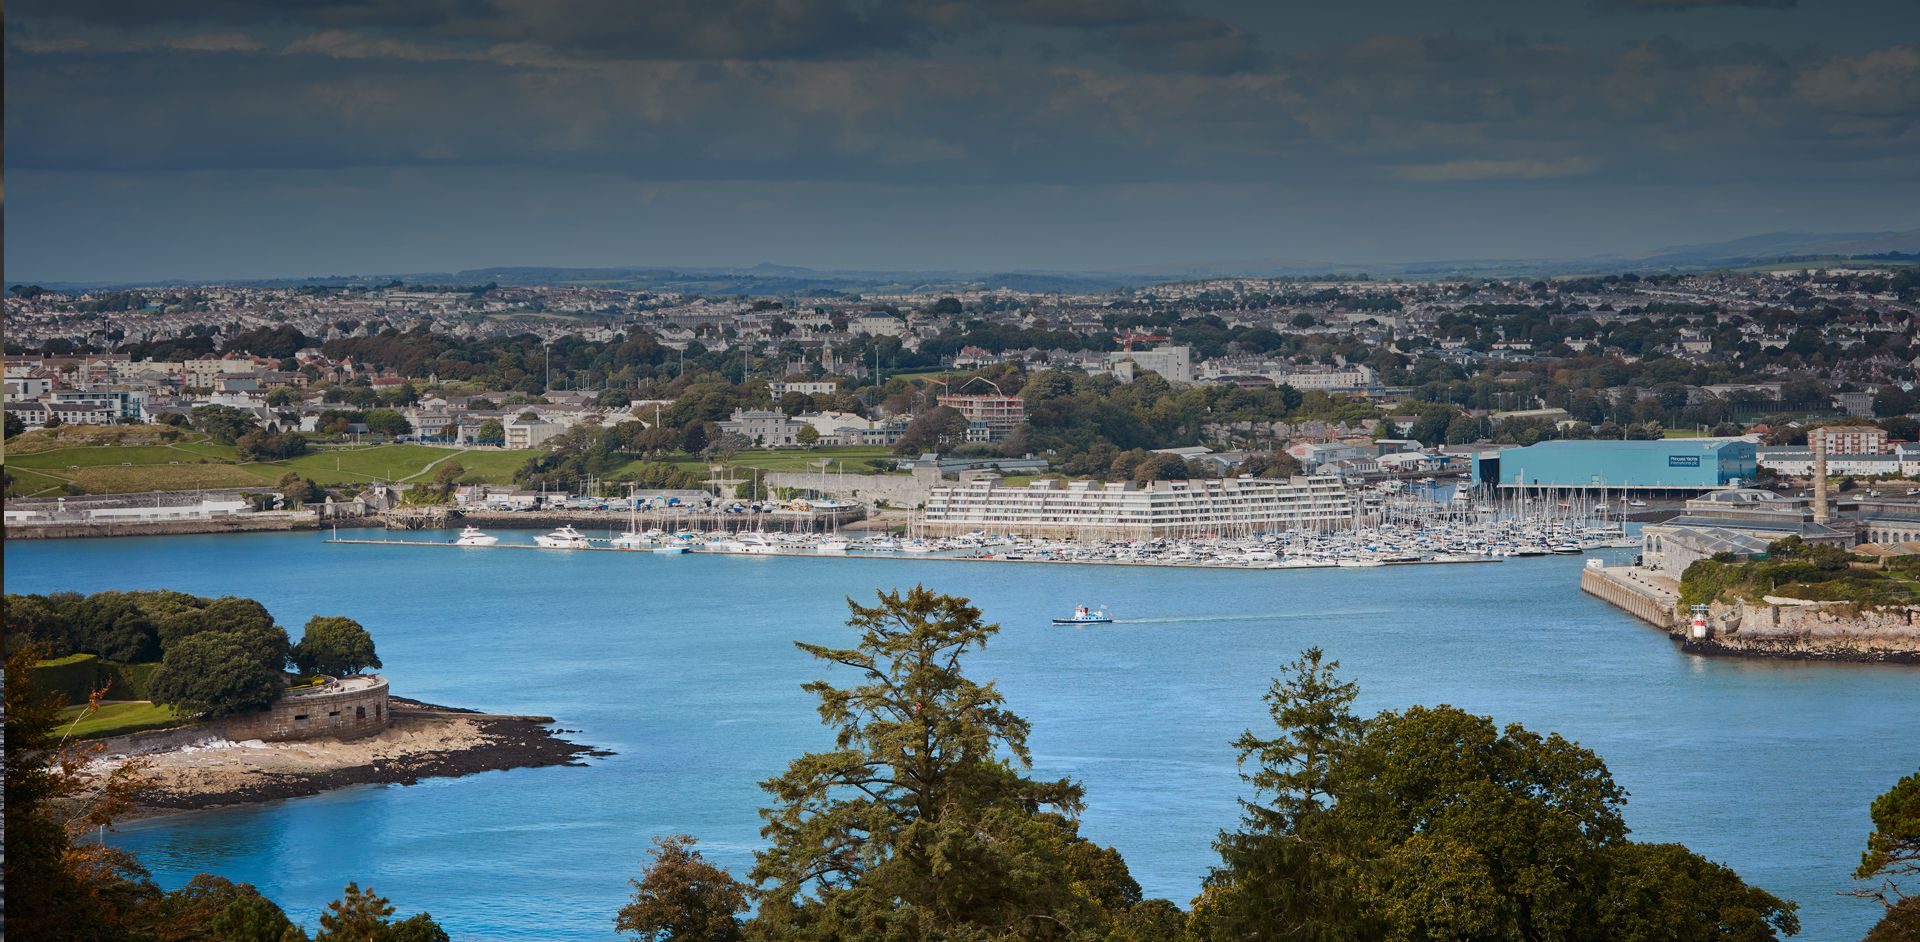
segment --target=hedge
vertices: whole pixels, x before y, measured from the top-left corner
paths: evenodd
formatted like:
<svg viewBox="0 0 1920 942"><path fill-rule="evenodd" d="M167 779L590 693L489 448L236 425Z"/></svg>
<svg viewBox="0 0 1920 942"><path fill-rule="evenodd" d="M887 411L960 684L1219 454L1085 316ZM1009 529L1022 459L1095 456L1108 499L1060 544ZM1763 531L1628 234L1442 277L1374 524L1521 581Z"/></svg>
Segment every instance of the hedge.
<svg viewBox="0 0 1920 942"><path fill-rule="evenodd" d="M149 679L159 666L158 662L123 664L103 660L93 654L77 654L66 657L38 662L32 669L33 684L40 689L60 693L67 705L85 704L94 690L106 685L108 700L146 700Z"/></svg>

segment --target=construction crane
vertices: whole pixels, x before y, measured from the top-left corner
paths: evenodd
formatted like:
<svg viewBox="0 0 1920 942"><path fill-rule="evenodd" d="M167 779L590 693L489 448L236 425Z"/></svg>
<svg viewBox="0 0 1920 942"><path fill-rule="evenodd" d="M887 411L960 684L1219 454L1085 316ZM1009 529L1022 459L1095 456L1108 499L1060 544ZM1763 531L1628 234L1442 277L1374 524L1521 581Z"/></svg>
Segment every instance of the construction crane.
<svg viewBox="0 0 1920 942"><path fill-rule="evenodd" d="M1125 351L1131 352L1134 342L1157 342L1169 340L1169 336L1140 333L1129 327L1124 333L1114 335L1114 340L1122 344Z"/></svg>

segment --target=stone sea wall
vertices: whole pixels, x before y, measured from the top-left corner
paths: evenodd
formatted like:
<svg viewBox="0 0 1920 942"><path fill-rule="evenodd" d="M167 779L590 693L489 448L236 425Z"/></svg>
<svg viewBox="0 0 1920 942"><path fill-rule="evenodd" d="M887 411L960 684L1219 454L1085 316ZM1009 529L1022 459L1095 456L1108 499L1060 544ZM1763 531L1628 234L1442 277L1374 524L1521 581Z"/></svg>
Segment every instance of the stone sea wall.
<svg viewBox="0 0 1920 942"><path fill-rule="evenodd" d="M1709 638L1684 641L1683 648L1700 653L1782 657L1802 659L1920 663L1920 608L1866 609L1848 603L1740 602L1732 604L1715 602L1709 611Z"/></svg>
<svg viewBox="0 0 1920 942"><path fill-rule="evenodd" d="M1582 570L1581 589L1655 626L1671 632L1679 629L1682 622L1674 600L1663 597L1650 588L1637 585L1623 573L1615 570L1587 567Z"/></svg>
<svg viewBox="0 0 1920 942"><path fill-rule="evenodd" d="M1691 618L1672 595L1653 584L1657 579L1631 567L1583 568L1581 589L1672 635L1686 652L1702 654L1864 662L1920 663L1920 608L1864 609L1847 603L1774 600L1760 602L1716 603L1710 609L1707 638L1689 638Z"/></svg>

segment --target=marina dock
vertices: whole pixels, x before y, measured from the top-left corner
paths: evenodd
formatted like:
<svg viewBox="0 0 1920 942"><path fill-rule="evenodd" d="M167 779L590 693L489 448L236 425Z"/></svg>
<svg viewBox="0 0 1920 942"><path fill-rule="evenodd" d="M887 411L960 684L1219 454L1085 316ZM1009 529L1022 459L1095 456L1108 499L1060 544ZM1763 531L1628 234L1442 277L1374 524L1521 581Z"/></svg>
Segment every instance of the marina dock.
<svg viewBox="0 0 1920 942"><path fill-rule="evenodd" d="M1284 566L1216 561L1204 561L1036 558L1028 555L943 555L932 553L869 552L857 551L841 554L825 554L806 551L781 549L768 552L747 553L707 550L693 545L687 555L727 556L750 558L774 557L820 559L892 559L988 563L1120 566L1252 571L1294 571L1348 568L1377 568L1390 566L1445 565L1501 562L1495 558L1473 558L1382 562L1376 567ZM610 546L546 547L533 544L500 543L484 546L464 546L448 541L362 539L334 537L323 541L329 544L434 547L469 550L505 549L546 551L552 553L583 552L615 553L636 556L658 555L647 548L631 549Z"/></svg>

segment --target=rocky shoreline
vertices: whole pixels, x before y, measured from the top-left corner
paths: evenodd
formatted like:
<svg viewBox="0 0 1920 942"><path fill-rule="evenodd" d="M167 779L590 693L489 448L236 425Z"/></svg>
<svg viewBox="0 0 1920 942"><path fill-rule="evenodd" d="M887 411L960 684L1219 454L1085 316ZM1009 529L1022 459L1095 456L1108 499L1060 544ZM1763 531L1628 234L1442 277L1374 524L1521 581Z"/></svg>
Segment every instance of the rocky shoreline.
<svg viewBox="0 0 1920 942"><path fill-rule="evenodd" d="M310 796L349 786L372 784L413 784L425 778L454 777L506 769L586 765L584 760L612 753L560 738L567 730L553 728L551 717L490 714L392 698L393 725L378 734L350 740L313 740L233 743L218 741L145 755L152 784L134 818Z"/></svg>
<svg viewBox="0 0 1920 942"><path fill-rule="evenodd" d="M1679 647L1685 653L1709 656L1833 662L1838 663L1869 663L1907 665L1920 665L1920 651L1839 645L1822 645L1796 639L1746 639L1724 638L1692 639L1680 637Z"/></svg>

